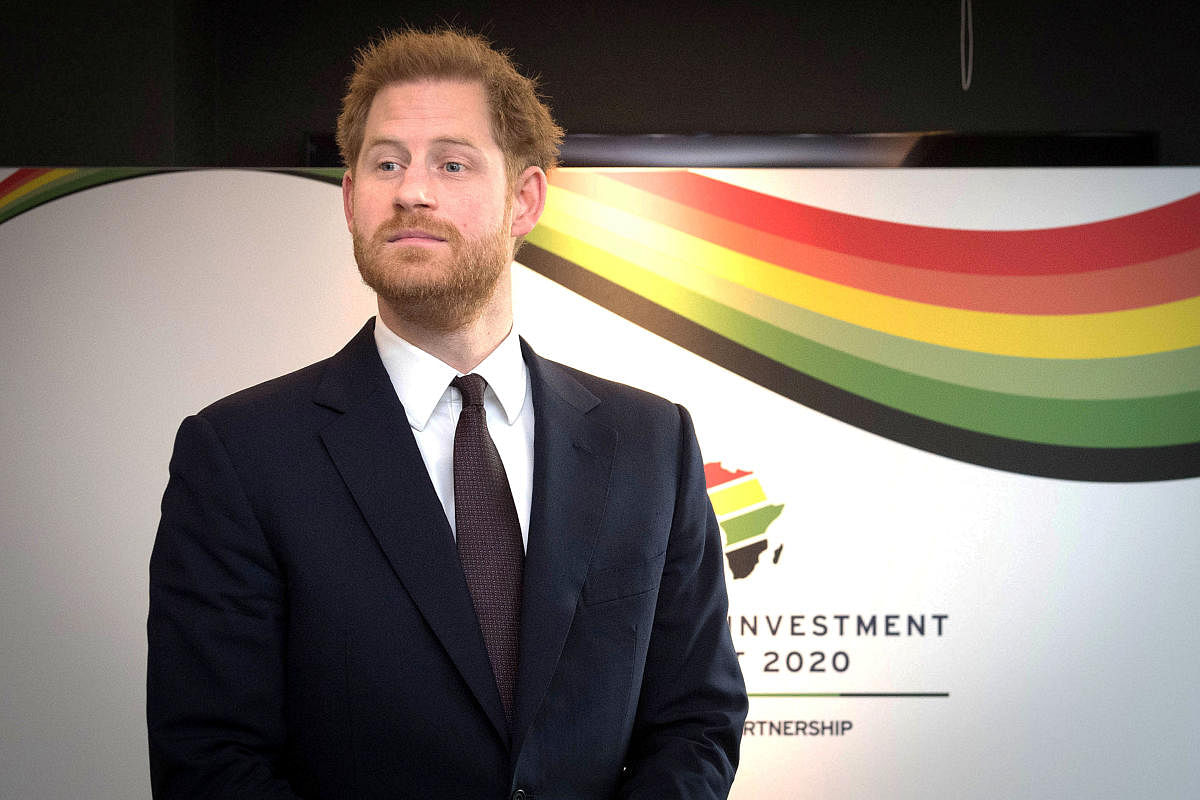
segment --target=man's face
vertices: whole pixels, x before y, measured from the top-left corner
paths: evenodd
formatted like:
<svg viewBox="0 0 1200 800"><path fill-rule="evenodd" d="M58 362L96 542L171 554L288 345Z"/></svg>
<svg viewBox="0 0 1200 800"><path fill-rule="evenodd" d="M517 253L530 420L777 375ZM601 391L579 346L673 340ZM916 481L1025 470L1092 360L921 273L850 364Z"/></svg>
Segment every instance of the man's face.
<svg viewBox="0 0 1200 800"><path fill-rule="evenodd" d="M376 94L366 120L363 144L357 162L343 180L344 207L358 265L365 282L398 314L431 330L457 330L478 317L511 260L514 238L512 213L513 201L507 184L504 157L491 132L489 107L480 84L437 79L389 85Z"/></svg>

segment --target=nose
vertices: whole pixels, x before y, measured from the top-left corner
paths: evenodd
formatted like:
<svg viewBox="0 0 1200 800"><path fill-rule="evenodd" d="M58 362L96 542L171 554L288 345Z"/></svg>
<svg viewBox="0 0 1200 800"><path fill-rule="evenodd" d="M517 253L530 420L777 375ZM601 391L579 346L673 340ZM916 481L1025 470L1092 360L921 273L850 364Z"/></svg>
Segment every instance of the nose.
<svg viewBox="0 0 1200 800"><path fill-rule="evenodd" d="M397 184L394 197L394 204L397 208L410 209L436 209L436 193L431 174L429 169L418 164L410 164L405 170L403 178Z"/></svg>

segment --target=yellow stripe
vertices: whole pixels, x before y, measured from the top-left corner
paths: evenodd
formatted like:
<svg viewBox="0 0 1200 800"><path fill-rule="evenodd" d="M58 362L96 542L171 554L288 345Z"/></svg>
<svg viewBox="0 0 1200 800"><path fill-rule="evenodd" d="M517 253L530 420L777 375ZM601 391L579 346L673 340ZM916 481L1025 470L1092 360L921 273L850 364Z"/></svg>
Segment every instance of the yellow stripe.
<svg viewBox="0 0 1200 800"><path fill-rule="evenodd" d="M25 195L51 182L67 176L78 170L72 169L54 169L22 185L0 198L0 207L16 201Z"/></svg>
<svg viewBox="0 0 1200 800"><path fill-rule="evenodd" d="M711 296L714 276L819 314L892 335L963 350L1023 357L1081 359L1122 357L1169 351L1200 345L1200 297L1149 307L1113 312L1072 315L1024 315L962 310L895 298L826 281L753 258L553 185L541 223L613 255L614 259L591 259L583 266L638 292L637 276L614 277L625 270L616 261L624 259L669 280Z"/></svg>
<svg viewBox="0 0 1200 800"><path fill-rule="evenodd" d="M766 501L766 496L757 479L751 479L744 482L710 492L710 497L716 516L722 516L758 502Z"/></svg>

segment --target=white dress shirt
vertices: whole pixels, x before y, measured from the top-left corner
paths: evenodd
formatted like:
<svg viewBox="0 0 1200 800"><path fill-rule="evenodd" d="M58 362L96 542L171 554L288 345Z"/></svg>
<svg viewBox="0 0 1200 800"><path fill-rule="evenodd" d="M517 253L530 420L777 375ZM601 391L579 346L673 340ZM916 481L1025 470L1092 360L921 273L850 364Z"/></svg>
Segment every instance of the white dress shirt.
<svg viewBox="0 0 1200 800"><path fill-rule="evenodd" d="M453 475L453 439L462 403L460 392L448 384L460 373L453 367L404 340L378 319L373 329L376 346L406 415L429 475L453 532L456 528ZM514 328L493 352L472 371L487 381L484 403L488 428L505 468L522 533L523 542L527 547L533 480L534 413L529 373L522 356L518 337Z"/></svg>

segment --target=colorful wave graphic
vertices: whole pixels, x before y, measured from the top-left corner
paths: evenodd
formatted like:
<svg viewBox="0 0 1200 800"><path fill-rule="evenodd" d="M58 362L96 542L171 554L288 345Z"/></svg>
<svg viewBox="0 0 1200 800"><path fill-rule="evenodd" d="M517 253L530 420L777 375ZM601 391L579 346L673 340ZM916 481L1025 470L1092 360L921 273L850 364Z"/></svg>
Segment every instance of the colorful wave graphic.
<svg viewBox="0 0 1200 800"><path fill-rule="evenodd" d="M0 181L0 223L51 200L98 185L155 173L164 170L149 168L20 168Z"/></svg>
<svg viewBox="0 0 1200 800"><path fill-rule="evenodd" d="M1094 481L1150 481L1200 476L1200 194L1115 219L1052 229L1009 231L958 230L894 223L816 208L681 170L556 170L545 214L520 253L520 262L665 338L803 405L889 439L970 463L1031 475ZM101 184L168 171L151 168L19 169L0 181L0 223L49 200ZM269 170L338 183L342 169Z"/></svg>
<svg viewBox="0 0 1200 800"><path fill-rule="evenodd" d="M1104 481L1158 480L1200 475L1200 194L1117 219L1052 229L1011 231L955 230L887 222L807 206L680 170L560 170L554 174L546 212L521 254L522 263L701 355L812 408L893 440L968 462L1032 475Z"/></svg>
<svg viewBox="0 0 1200 800"><path fill-rule="evenodd" d="M170 168L91 168L68 167L64 168L25 168L17 169L0 181L0 224L47 202L93 187L122 180L185 170ZM312 168L291 170L255 170L298 175L339 184L344 170L328 168Z"/></svg>
<svg viewBox="0 0 1200 800"><path fill-rule="evenodd" d="M767 503L767 497L759 481L752 472L740 470L727 471L720 462L704 463L705 480L709 498L725 538L725 554L734 579L743 579L753 571L769 545L765 535L767 529L782 513L784 505ZM779 544L773 555L773 562L777 564L784 545Z"/></svg>

